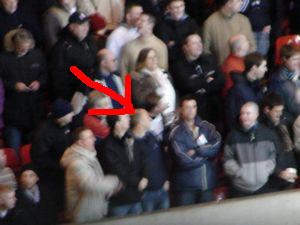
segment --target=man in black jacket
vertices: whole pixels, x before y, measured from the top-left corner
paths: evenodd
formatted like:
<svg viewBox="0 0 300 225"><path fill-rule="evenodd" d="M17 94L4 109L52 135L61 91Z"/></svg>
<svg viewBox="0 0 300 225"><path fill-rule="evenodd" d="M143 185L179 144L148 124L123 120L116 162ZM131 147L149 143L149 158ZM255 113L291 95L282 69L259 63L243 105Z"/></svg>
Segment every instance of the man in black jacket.
<svg viewBox="0 0 300 225"><path fill-rule="evenodd" d="M134 134L128 131L129 125L129 115L116 115L110 116L109 114L107 121L111 128L111 133L105 141L102 149L103 161L102 165L105 173L117 175L124 184L125 188L110 199L109 214L111 216L123 216L129 214L138 214L142 212L141 201L142 192L146 187L148 183L148 179L143 176L141 157L141 152L136 144Z"/></svg>
<svg viewBox="0 0 300 225"><path fill-rule="evenodd" d="M196 96L198 107L198 112L202 119L208 120L210 122L217 123L221 118L222 107L220 94L223 87L224 80L214 59L211 55L203 55L203 47L201 38L197 33L188 35L185 39L182 47L184 54L184 58L180 58L177 62L171 65L171 73L174 80L174 84L181 97L188 94L192 94Z"/></svg>
<svg viewBox="0 0 300 225"><path fill-rule="evenodd" d="M53 192L57 201L59 207L63 207L62 202L63 202L64 184L64 174L59 164L59 161L64 151L71 143L71 138L69 126L72 120L74 114L71 107L70 103L63 99L58 99L53 103L52 110L52 117L48 118L36 131L33 140L31 152L32 163L36 166L39 173L41 183L46 186Z"/></svg>
<svg viewBox="0 0 300 225"><path fill-rule="evenodd" d="M51 60L52 58L52 78L51 82L52 88L52 94L54 99L60 97L70 101L77 90L84 85L70 70L70 66L76 66L80 70L87 76L90 77L92 73L95 68L96 62L96 55L97 49L90 36L88 35L89 29L88 17L82 13L76 12L70 16L68 25L62 32L62 37L58 41L54 47L52 53Z"/></svg>
<svg viewBox="0 0 300 225"><path fill-rule="evenodd" d="M181 45L185 37L190 34L199 32L199 28L195 20L185 13L185 4L184 0L170 0L167 7L168 13L163 17L162 23L158 23L156 35L168 46L169 64L181 56Z"/></svg>

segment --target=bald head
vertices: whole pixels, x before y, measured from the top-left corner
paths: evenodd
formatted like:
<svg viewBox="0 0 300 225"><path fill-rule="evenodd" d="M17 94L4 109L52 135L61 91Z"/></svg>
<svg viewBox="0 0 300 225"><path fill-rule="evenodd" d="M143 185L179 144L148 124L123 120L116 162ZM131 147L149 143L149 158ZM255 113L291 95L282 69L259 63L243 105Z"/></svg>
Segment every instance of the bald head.
<svg viewBox="0 0 300 225"><path fill-rule="evenodd" d="M246 56L248 54L250 46L249 42L246 36L242 34L238 34L233 36L229 39L229 45L231 52L232 53L237 56L242 57Z"/></svg>
<svg viewBox="0 0 300 225"><path fill-rule="evenodd" d="M259 108L257 104L253 102L247 102L241 107L240 112L240 120L241 126L245 129L249 129L256 124L258 116L259 116Z"/></svg>
<svg viewBox="0 0 300 225"><path fill-rule="evenodd" d="M117 69L117 61L113 53L107 49L104 48L99 51L98 50L97 57L99 68L99 69L102 73L104 75L115 72Z"/></svg>

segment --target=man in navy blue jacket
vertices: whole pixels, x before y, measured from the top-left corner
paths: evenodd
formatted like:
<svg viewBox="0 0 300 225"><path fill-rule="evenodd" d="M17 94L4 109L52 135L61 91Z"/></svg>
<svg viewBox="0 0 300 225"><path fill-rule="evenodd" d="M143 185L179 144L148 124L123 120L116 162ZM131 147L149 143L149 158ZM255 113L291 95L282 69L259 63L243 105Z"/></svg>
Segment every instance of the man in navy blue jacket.
<svg viewBox="0 0 300 225"><path fill-rule="evenodd" d="M215 169L212 161L216 158L221 146L221 137L219 133L212 124L197 117L197 101L191 96L187 96L181 100L180 107L180 119L178 123L171 131L169 136L170 152L173 161L170 182L171 180L171 187L175 193L174 198L176 205L186 205L195 203L213 201L213 192L212 192L216 182Z"/></svg>

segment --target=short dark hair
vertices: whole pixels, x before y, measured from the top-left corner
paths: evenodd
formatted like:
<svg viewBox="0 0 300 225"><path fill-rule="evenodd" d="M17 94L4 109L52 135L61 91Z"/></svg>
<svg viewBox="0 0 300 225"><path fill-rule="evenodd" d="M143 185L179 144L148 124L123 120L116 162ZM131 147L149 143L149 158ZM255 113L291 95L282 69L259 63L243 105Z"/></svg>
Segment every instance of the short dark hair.
<svg viewBox="0 0 300 225"><path fill-rule="evenodd" d="M271 109L276 106L282 106L284 105L284 101L282 97L279 95L273 92L271 92L265 96L264 97L262 103L262 109L265 109L263 108L268 107L270 109Z"/></svg>
<svg viewBox="0 0 300 225"><path fill-rule="evenodd" d="M230 0L215 0L215 3L218 8L224 6L226 4L228 4L226 3Z"/></svg>
<svg viewBox="0 0 300 225"><path fill-rule="evenodd" d="M111 129L111 131L112 133L114 129L116 124L120 119L120 115L108 115L106 118L107 123Z"/></svg>
<svg viewBox="0 0 300 225"><path fill-rule="evenodd" d="M251 53L245 56L244 60L245 68L245 72L246 74L251 70L253 66L257 66L257 67L261 65L263 61L265 61L266 60L262 54L258 52L254 52L252 53Z"/></svg>
<svg viewBox="0 0 300 225"><path fill-rule="evenodd" d="M197 103L197 101L194 95L190 94L183 96L180 100L179 106L182 107L183 106L183 102L186 101L195 100Z"/></svg>
<svg viewBox="0 0 300 225"><path fill-rule="evenodd" d="M291 44L286 44L282 46L280 50L280 58L283 59L288 59L294 55L299 54L300 54L300 50L299 47L295 46Z"/></svg>
<svg viewBox="0 0 300 225"><path fill-rule="evenodd" d="M142 7L140 4L136 3L130 3L126 5L125 10L125 15L131 11L133 9L131 8L138 7Z"/></svg>
<svg viewBox="0 0 300 225"><path fill-rule="evenodd" d="M136 109L134 114L132 116L131 114L130 121L130 128L132 129L134 128L140 123L141 119L141 114L142 116L141 110Z"/></svg>
<svg viewBox="0 0 300 225"><path fill-rule="evenodd" d="M151 14L147 13L142 13L142 15L144 15L148 16L149 20L148 18L149 23L153 24L153 26L155 26L156 21L155 17Z"/></svg>
<svg viewBox="0 0 300 225"><path fill-rule="evenodd" d="M72 139L73 143L78 142L76 141L80 140L82 132L87 131L85 130L90 130L90 128L83 126L78 128L77 128L73 131L72 135Z"/></svg>
<svg viewBox="0 0 300 225"><path fill-rule="evenodd" d="M153 92L149 93L145 98L145 101L143 105L143 108L149 112L151 112L159 103L161 99L161 96L159 95L155 92Z"/></svg>

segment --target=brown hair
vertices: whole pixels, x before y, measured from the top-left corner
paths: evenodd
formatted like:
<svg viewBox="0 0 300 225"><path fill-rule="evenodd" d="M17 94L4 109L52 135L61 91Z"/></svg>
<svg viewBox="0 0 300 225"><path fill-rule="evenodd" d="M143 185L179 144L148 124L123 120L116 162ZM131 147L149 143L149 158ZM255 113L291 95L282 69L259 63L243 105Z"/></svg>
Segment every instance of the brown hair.
<svg viewBox="0 0 300 225"><path fill-rule="evenodd" d="M258 66L256 67L260 66L265 59L263 55L261 53L257 52L252 52L254 53L251 53L246 56L245 56L244 60L245 68L245 72L246 74L250 71L253 66Z"/></svg>
<svg viewBox="0 0 300 225"><path fill-rule="evenodd" d="M135 70L138 72L139 72L144 68L146 59L147 59L148 55L150 51L154 51L156 54L156 51L152 48L143 48L139 53L137 58Z"/></svg>
<svg viewBox="0 0 300 225"><path fill-rule="evenodd" d="M297 47L291 44L286 44L282 46L280 50L280 58L283 59L288 59L294 55L299 54L300 54L300 50L299 47Z"/></svg>

